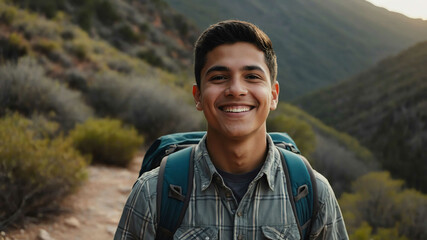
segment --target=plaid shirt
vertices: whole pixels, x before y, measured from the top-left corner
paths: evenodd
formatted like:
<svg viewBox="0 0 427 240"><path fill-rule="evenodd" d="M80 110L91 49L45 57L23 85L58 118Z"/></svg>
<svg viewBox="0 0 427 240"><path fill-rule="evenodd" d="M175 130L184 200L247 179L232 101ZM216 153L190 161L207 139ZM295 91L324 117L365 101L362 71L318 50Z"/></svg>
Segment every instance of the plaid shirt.
<svg viewBox="0 0 427 240"><path fill-rule="evenodd" d="M286 179L282 167L280 154L268 135L268 152L266 160L259 173L251 183L241 202L237 204L232 192L224 183L223 179L217 172L209 157L204 138L197 146L195 152L193 191L186 214L180 227L174 235L174 239L199 239L203 240L224 239L300 239L296 221L292 210L286 185ZM124 208L114 239L155 239L156 225L156 186L159 167L142 175L135 184ZM343 218L335 196L327 180L315 171L317 181L319 205L319 214L313 225L310 239L348 239Z"/></svg>

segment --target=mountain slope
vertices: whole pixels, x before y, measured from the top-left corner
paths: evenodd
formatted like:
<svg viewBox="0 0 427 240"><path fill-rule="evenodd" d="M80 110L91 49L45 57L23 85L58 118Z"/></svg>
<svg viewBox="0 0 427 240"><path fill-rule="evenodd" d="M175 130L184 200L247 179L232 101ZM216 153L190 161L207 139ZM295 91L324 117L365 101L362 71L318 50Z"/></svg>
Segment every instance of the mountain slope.
<svg viewBox="0 0 427 240"><path fill-rule="evenodd" d="M354 138L342 132L336 130L324 124L324 123L297 107L288 103L280 102L278 107L275 111L271 112L267 122L267 129L271 132L286 132L294 139L302 154L307 157L315 169L324 175L330 182L337 197L346 191L350 191L352 181L368 172L378 170L380 166L369 149L364 147Z"/></svg>
<svg viewBox="0 0 427 240"><path fill-rule="evenodd" d="M145 1L133 0L36 0L32 1L22 0L11 0L11 2L21 7L38 13L50 19L66 18L87 32L91 38L104 40L113 46L129 55L142 59L154 66L163 68L172 72L178 72L184 69L186 70L191 67L192 46L198 34L197 28L193 25L184 17L168 6L165 2L157 0L147 0Z"/></svg>
<svg viewBox="0 0 427 240"><path fill-rule="evenodd" d="M427 39L427 21L409 19L402 15L390 12L362 0L325 0L319 1L309 0L297 1L291 0L271 1L253 0L231 1L222 0L214 1L192 0L165 0L179 11L191 19L202 29L217 21L232 18L251 21L261 27L271 38L278 55L279 73L279 80L282 84L282 90L281 99L289 100L311 91L347 78L367 68L382 58L399 51L419 41Z"/></svg>
<svg viewBox="0 0 427 240"><path fill-rule="evenodd" d="M0 78L0 117L10 112L16 111L28 117L39 114L60 124L62 130L69 130L77 123L81 122L89 117L79 105L73 103L85 104L87 112L94 112L96 117L116 118L134 126L145 137L147 144L161 135L171 132L194 130L198 128L201 119L193 105L188 82L192 80L183 73L172 73L166 65L155 65L145 58L112 45L109 38L102 38L94 32L89 34L73 22L75 16L62 12L57 12L54 18L50 19L27 9L23 9L6 1L0 0L0 62L5 77ZM155 42L158 46L155 50L168 49L173 51L166 42L179 43L179 38L166 26L162 24L162 19L155 23L147 22L148 28L144 34L151 35L153 31L172 37L159 40L148 38L144 41L134 43L132 48L148 47ZM58 117L63 116L62 112L72 112L72 118L64 117L64 123L58 122ZM69 95L55 91L56 86L60 86ZM174 58L174 53L169 56L157 55L163 59ZM44 92L55 93L55 99ZM151 9L153 16L158 16L158 12ZM113 35L124 41L125 36ZM149 6L140 6L149 11ZM127 16L121 15L123 20ZM53 102L56 107L52 109Z"/></svg>
<svg viewBox="0 0 427 240"><path fill-rule="evenodd" d="M427 155L425 149L427 142L427 50L427 42L422 42L397 55L386 59L376 64L373 68L337 85L300 98L295 103L327 124L358 138L364 145L370 148L385 168L391 171L394 175L405 179L413 187L427 191L427 177L425 173L427 169Z"/></svg>

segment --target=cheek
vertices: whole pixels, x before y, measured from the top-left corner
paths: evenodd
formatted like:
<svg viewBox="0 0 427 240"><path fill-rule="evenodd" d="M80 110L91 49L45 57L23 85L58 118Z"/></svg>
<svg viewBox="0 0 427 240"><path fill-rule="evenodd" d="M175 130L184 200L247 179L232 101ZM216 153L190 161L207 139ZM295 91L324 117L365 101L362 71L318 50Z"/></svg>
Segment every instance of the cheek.
<svg viewBox="0 0 427 240"><path fill-rule="evenodd" d="M272 95L270 90L268 89L258 89L254 91L253 92L253 93L255 97L258 101L261 104L270 105L270 104L272 100Z"/></svg>
<svg viewBox="0 0 427 240"><path fill-rule="evenodd" d="M215 88L207 88L203 90L203 94L201 96L201 100L204 106L213 105L218 97L221 96L221 91Z"/></svg>

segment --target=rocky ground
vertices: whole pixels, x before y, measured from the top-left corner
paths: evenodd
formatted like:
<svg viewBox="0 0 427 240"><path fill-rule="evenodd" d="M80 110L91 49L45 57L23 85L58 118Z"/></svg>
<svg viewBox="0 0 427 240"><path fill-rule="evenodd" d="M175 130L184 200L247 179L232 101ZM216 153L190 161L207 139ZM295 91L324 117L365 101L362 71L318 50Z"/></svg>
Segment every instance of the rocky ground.
<svg viewBox="0 0 427 240"><path fill-rule="evenodd" d="M81 187L79 191L66 199L63 204L63 208L68 210L66 212L50 219L39 223L30 223L19 229L15 229L0 233L0 240L8 239L10 240L99 240L112 239L118 223L125 202L133 184L137 178L140 166L142 161L142 157L138 157L132 162L128 168L121 168L97 165L89 167L89 177L87 182Z"/></svg>

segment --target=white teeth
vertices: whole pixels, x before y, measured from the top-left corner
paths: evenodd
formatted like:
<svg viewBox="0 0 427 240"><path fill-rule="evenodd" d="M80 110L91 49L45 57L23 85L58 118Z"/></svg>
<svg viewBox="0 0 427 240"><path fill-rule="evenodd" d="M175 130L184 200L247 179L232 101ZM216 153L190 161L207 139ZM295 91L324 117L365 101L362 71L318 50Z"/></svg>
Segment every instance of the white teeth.
<svg viewBox="0 0 427 240"><path fill-rule="evenodd" d="M236 113L246 112L250 110L250 107L244 106L228 106L230 107L225 107L224 106L223 111L227 112Z"/></svg>

